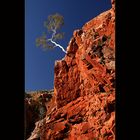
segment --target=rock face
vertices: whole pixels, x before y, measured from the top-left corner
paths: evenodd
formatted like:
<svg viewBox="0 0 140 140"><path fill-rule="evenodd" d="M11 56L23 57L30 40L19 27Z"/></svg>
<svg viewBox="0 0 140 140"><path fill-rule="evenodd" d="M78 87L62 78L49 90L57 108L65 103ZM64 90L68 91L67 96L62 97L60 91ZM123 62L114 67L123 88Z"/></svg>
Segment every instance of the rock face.
<svg viewBox="0 0 140 140"><path fill-rule="evenodd" d="M115 11L114 0L112 0L112 8L107 11L102 13L85 24L81 29L74 31L73 36L71 39L67 48L67 53L65 57L60 61L56 61L55 66L54 91L54 95L51 100L46 106L47 112L45 120L45 124L40 127L40 140L115 140L115 15Z"/></svg>
<svg viewBox="0 0 140 140"><path fill-rule="evenodd" d="M73 36L71 40L67 49L67 54L64 59L60 61L56 61L55 67L54 90L55 97L55 101L57 108L59 108L65 105L79 97L84 96L91 94L95 94L99 92L109 92L114 90L115 75L115 30L115 19L114 10L112 9L101 14L84 25L82 29L74 31ZM112 1L113 5L115 3Z"/></svg>
<svg viewBox="0 0 140 140"><path fill-rule="evenodd" d="M32 131L34 130L35 124L37 121L41 120L45 117L46 113L47 109L46 111L46 106L47 102L51 99L53 92L53 90L49 91L37 91L33 92L25 93L25 139L26 139L30 136Z"/></svg>

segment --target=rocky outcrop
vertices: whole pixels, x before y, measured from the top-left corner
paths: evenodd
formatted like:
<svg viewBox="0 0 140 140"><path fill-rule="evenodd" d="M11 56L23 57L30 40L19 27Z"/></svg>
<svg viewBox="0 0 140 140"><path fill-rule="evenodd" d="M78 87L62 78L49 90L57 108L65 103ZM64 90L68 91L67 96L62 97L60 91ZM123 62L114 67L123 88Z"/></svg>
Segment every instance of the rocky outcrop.
<svg viewBox="0 0 140 140"><path fill-rule="evenodd" d="M57 108L59 108L74 100L79 97L87 95L92 93L93 94L100 92L108 92L114 90L115 72L115 31L114 33L115 27L115 20L114 11L111 9L101 14L85 24L81 30L77 30L75 31L67 49L67 54L64 59L60 61L56 61L55 68L54 88L54 92L56 99L56 104Z"/></svg>
<svg viewBox="0 0 140 140"><path fill-rule="evenodd" d="M80 97L55 111L51 114L51 118L47 121L46 121L44 134L42 135L41 139L48 140L53 140L57 139L62 140L62 139L75 140L93 140L94 138L99 139L114 139L114 132L115 124L114 120L115 114L114 109L115 111L115 106L114 94L116 93L99 93L99 94L92 96L94 95L89 95Z"/></svg>
<svg viewBox="0 0 140 140"><path fill-rule="evenodd" d="M73 36L71 39L67 48L67 53L65 57L60 61L56 61L55 66L54 89L54 95L51 100L46 106L47 110L45 122L40 128L39 135L40 140L115 140L115 15L115 11L114 0L112 0L112 8L107 11L102 13L85 24L81 29L74 31Z"/></svg>
<svg viewBox="0 0 140 140"><path fill-rule="evenodd" d="M32 131L33 131L35 127L35 123L38 121L42 120L46 115L46 104L48 103L52 96L53 92L53 90L49 90L51 91L37 91L25 93L25 120L24 124L25 122L25 139L26 139L30 136Z"/></svg>

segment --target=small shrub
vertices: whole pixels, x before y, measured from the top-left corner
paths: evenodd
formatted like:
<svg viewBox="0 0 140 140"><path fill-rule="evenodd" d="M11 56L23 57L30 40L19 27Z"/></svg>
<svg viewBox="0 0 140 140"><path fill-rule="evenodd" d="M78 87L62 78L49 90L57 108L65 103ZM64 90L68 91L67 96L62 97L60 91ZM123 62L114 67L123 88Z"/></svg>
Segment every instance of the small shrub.
<svg viewBox="0 0 140 140"><path fill-rule="evenodd" d="M46 114L46 110L45 107L40 107L39 110L39 118L42 119L44 118Z"/></svg>
<svg viewBox="0 0 140 140"><path fill-rule="evenodd" d="M98 41L98 46L102 46L103 44L103 42L100 38Z"/></svg>
<svg viewBox="0 0 140 140"><path fill-rule="evenodd" d="M94 37L95 39L98 35L99 37L99 33L97 32L95 32Z"/></svg>

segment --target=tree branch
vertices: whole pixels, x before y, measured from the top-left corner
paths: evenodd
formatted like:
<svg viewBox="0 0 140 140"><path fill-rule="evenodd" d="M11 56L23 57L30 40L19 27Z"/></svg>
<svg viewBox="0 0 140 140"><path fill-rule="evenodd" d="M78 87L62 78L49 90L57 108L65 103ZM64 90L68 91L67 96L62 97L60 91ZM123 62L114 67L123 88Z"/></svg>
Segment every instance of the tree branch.
<svg viewBox="0 0 140 140"><path fill-rule="evenodd" d="M56 29L52 29L53 32L51 38L46 40L49 41L56 46L53 47L60 47L58 48L62 49L63 52L67 53L63 47L59 44L54 41L53 40L54 37L56 33Z"/></svg>

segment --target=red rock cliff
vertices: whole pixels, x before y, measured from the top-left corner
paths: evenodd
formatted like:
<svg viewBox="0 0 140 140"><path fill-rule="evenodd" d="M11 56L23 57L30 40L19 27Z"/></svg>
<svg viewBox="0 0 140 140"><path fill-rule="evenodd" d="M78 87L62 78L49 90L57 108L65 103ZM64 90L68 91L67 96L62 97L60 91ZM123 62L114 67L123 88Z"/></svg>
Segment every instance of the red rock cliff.
<svg viewBox="0 0 140 140"><path fill-rule="evenodd" d="M113 0L111 9L101 14L85 24L82 29L74 31L73 36L71 39L67 48L67 54L61 61L56 61L55 66L54 91L54 95L51 101L47 107L46 123L41 129L41 134L40 139L43 140L94 140L92 139L101 140L115 140L115 15L114 10L115 12L114 0Z"/></svg>

